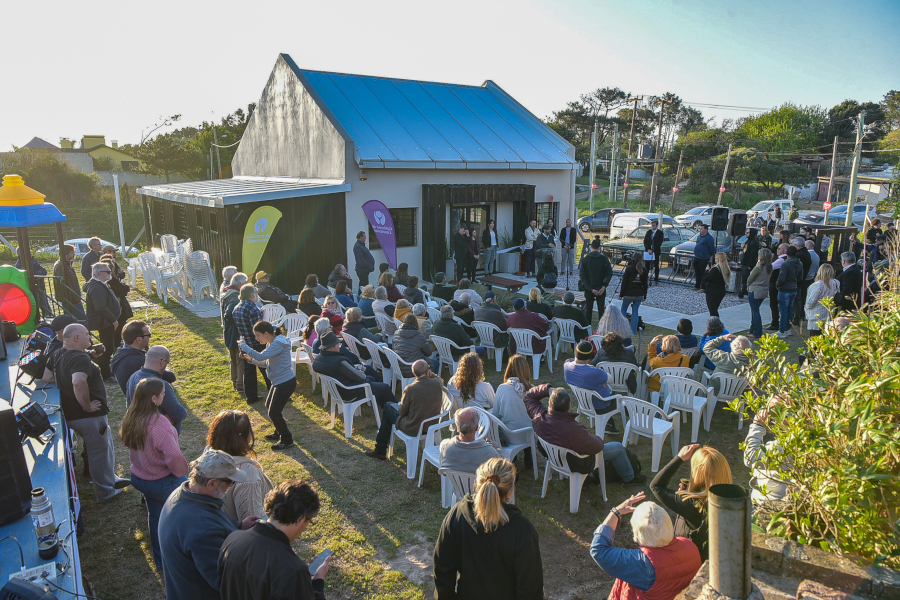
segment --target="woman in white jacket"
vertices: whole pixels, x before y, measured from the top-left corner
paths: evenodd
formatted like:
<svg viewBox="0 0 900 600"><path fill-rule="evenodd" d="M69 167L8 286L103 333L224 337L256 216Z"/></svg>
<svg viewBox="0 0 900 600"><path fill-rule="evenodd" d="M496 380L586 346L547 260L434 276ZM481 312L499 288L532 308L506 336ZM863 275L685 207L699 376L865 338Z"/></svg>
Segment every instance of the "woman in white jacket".
<svg viewBox="0 0 900 600"><path fill-rule="evenodd" d="M754 505L767 500L782 500L787 494L789 482L779 479L777 473L767 468L769 457L777 448L776 441L762 442L767 430L766 425L769 407L780 400L776 397L770 401L768 406L757 413L750 427L745 441L744 458L745 466L752 468L750 485L751 491L751 499Z"/></svg>
<svg viewBox="0 0 900 600"><path fill-rule="evenodd" d="M524 401L524 396L531 388L532 373L529 360L524 356L516 354L509 359L504 376L504 383L498 386L494 400L492 414L497 417L508 427L513 430L532 427L532 421L527 412ZM519 444L527 442L527 435L523 433L511 434L505 434L501 429L501 435L508 444ZM530 455L530 448L525 452ZM526 456L526 467L529 462Z"/></svg>
<svg viewBox="0 0 900 600"><path fill-rule="evenodd" d="M840 288L839 282L835 279L833 266L827 263L820 266L813 284L809 287L805 304L805 311L810 338L821 334L822 325L830 320L831 316L828 309L820 302L826 298L833 298Z"/></svg>

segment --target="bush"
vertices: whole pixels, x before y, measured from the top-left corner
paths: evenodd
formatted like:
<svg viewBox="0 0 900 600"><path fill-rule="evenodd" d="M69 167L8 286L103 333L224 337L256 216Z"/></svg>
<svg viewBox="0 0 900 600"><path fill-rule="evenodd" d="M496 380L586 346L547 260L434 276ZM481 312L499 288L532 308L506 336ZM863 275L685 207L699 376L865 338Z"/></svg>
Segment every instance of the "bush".
<svg viewBox="0 0 900 600"><path fill-rule="evenodd" d="M900 543L897 539L900 513L900 433L900 336L900 293L896 292L900 277L895 266L884 282L892 291L883 292L868 313L854 314L850 325L843 332L827 331L809 341L807 367L803 370L785 360L786 343L773 336L764 337L750 359L749 379L756 394L744 396L749 411L760 412L774 395L780 398L770 406L767 424L775 439L760 467L773 471L781 481L790 482L788 495L783 502L763 504L759 514L769 533L896 568L900 567Z"/></svg>

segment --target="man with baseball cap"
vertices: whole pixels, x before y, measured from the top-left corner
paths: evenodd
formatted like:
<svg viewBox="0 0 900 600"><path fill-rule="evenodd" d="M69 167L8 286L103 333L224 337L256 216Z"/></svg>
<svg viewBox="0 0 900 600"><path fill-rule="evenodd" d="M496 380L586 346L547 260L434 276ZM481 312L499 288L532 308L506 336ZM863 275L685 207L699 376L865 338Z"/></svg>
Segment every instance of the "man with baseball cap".
<svg viewBox="0 0 900 600"><path fill-rule="evenodd" d="M208 450L192 463L188 481L171 494L161 512L158 529L167 600L219 600L220 578L217 567L220 550L227 536L237 529L248 529L259 520L259 516L248 516L239 525L232 521L222 508L227 490L232 484L246 481L247 473L238 469L231 455L217 450Z"/></svg>
<svg viewBox="0 0 900 600"><path fill-rule="evenodd" d="M591 397L594 409L597 414L605 414L617 410L617 404L606 399L612 395L612 391L608 384L609 377L606 371L599 366L593 366L591 363L596 354L594 346L590 341L584 340L576 344L575 358L567 360L564 364L564 378L567 384L592 391ZM606 433L618 433L617 427L611 419L606 426Z"/></svg>
<svg viewBox="0 0 900 600"><path fill-rule="evenodd" d="M297 302L293 301L290 296L279 288L269 283L270 275L263 271L258 271L255 276L256 282L257 292L260 298L268 302L277 303L282 305L288 313L292 313L296 312L298 307Z"/></svg>

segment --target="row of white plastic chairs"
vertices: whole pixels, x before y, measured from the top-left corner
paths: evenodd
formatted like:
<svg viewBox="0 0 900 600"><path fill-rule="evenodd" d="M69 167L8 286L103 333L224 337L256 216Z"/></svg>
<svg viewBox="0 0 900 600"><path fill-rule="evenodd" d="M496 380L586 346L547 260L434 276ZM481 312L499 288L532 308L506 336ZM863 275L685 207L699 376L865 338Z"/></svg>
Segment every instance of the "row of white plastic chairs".
<svg viewBox="0 0 900 600"><path fill-rule="evenodd" d="M150 294L155 284L157 296L167 303L170 288L176 290L182 300L192 299L196 301L206 295L218 302L216 282L208 253L204 251L193 251L191 238L180 241L172 235L163 235L160 239L162 253L147 252L128 260L129 264L127 272L130 285L136 286L138 272L142 276L147 293Z"/></svg>

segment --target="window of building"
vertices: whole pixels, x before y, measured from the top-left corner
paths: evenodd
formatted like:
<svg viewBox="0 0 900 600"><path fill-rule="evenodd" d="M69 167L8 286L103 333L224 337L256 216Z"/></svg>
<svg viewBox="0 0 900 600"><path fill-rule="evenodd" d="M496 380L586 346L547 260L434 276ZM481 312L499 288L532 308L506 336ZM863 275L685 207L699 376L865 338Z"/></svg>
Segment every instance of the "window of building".
<svg viewBox="0 0 900 600"><path fill-rule="evenodd" d="M174 204L172 208L173 218L173 233L180 239L186 239L189 237L187 227L186 209L184 205L180 204Z"/></svg>
<svg viewBox="0 0 900 600"><path fill-rule="evenodd" d="M551 217L558 232L560 226L558 216L559 202L548 202L546 203L535 203L536 213L536 219L539 228L548 222Z"/></svg>
<svg viewBox="0 0 900 600"><path fill-rule="evenodd" d="M400 209L389 209L393 220L397 241L397 247L412 247L417 245L417 208L402 208ZM381 247L373 230L371 224L369 224L368 231L368 240L370 249L380 249Z"/></svg>
<svg viewBox="0 0 900 600"><path fill-rule="evenodd" d="M201 228L203 228L203 213L202 209L196 207L195 212L195 217L196 227Z"/></svg>
<svg viewBox="0 0 900 600"><path fill-rule="evenodd" d="M166 229L164 205L162 201L158 200L153 203L152 217L154 233L158 236L167 233Z"/></svg>
<svg viewBox="0 0 900 600"><path fill-rule="evenodd" d="M209 213L209 228L211 232L219 232L218 225L218 216L214 210Z"/></svg>

